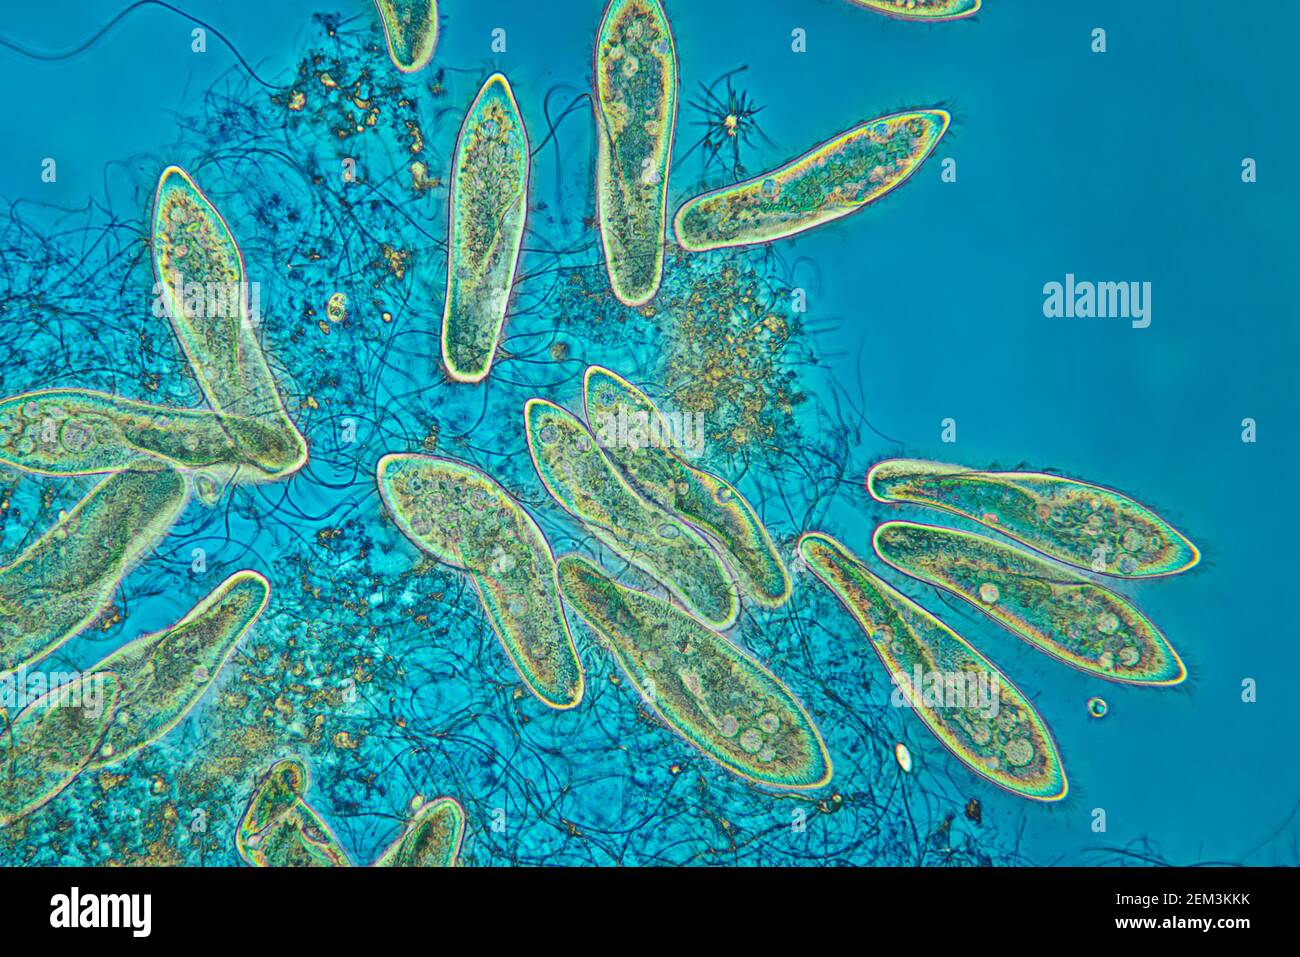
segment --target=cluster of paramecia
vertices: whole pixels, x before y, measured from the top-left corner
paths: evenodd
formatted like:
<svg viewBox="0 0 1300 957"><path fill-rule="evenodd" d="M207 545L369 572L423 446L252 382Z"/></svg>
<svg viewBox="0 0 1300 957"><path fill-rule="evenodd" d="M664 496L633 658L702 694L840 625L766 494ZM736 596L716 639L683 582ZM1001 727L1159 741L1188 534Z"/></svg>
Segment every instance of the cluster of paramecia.
<svg viewBox="0 0 1300 957"><path fill-rule="evenodd" d="M985 471L921 460L893 459L876 464L868 474L866 488L876 501L937 509L992 528L1018 545L980 534L911 521L888 521L876 528L871 543L878 558L901 573L962 598L1034 648L1097 678L1136 685L1169 686L1183 681L1187 669L1159 628L1127 598L1073 569L1129 580L1165 576L1189 570L1200 560L1195 545L1152 510L1112 489L1047 473ZM1026 697L985 657L928 611L887 584L833 537L812 531L799 538L798 551L802 563L833 592L862 629L899 690L929 730L969 769L1011 792L1039 800L1060 800L1069 791L1064 768L1048 727ZM1088 709L1095 718L1106 715L1105 701L1094 697ZM910 770L910 756L900 746L899 763Z"/></svg>
<svg viewBox="0 0 1300 957"><path fill-rule="evenodd" d="M662 720L696 748L732 772L768 786L797 789L821 787L831 778L831 763L822 738L805 709L775 675L720 633L736 624L742 599L770 609L786 603L792 591L790 574L752 505L728 482L689 463L667 419L645 394L611 370L593 366L584 375L584 418L541 398L525 403L523 424L532 463L554 501L607 549L664 587L670 600L619 583L601 567L575 554L556 559L535 518L491 476L461 461L421 454L391 454L380 460L377 474L382 500L396 524L422 551L466 574L473 582L486 616L523 681L541 701L556 709L576 708L583 698L584 676L564 612L572 609L610 651L633 686Z"/></svg>
<svg viewBox="0 0 1300 957"><path fill-rule="evenodd" d="M689 463L663 414L646 394L611 370L593 366L584 375L582 417L540 397L524 404L523 427L538 476L556 503L607 549L664 587L669 599L627 586L578 554L556 558L536 521L497 481L466 462L418 454L384 455L376 470L381 499L394 522L417 547L471 579L486 616L524 683L547 706L571 710L583 700L584 676L565 615L571 609L609 649L634 688L669 727L728 771L774 788L816 788L831 780L831 758L809 714L777 676L726 638L746 601L773 610L791 597L792 576L754 509L730 483ZM223 219L189 176L173 166L161 175L152 221L154 266L167 315L207 400L206 410L159 406L80 388L32 392L0 401L0 461L38 475L106 475L76 506L0 572L0 668L6 672L42 660L89 625L136 560L174 522L191 494L211 505L226 484L280 480L304 466L307 445L287 414L252 327L242 256ZM961 597L1034 647L1098 678L1136 684L1175 685L1186 669L1164 636L1130 601L1070 567L1129 579L1174 574L1198 562L1196 547L1154 512L1114 490L1045 473L978 471L930 462L892 459L873 467L866 486L876 500L937 508L996 530L1013 542L917 522L885 522L871 539L878 558L907 575ZM121 760L161 739L191 711L267 604L269 584L247 569L231 575L175 625L132 642L6 720L0 756L16 772L0 800L0 826L23 817L54 798L84 770ZM1021 692L964 639L878 577L833 537L811 531L798 540L798 561L841 600L925 725L970 770L1015 793L1050 801L1067 793L1065 772L1046 724ZM677 67L667 19L657 0L611 0L601 24L596 49L597 197L607 274L616 297L633 306L653 299L661 278L668 162L675 124ZM486 378L505 316L522 237L529 162L528 139L509 83L497 73L480 90L460 130L453 165L442 361L454 381ZM942 110L882 117L846 131L776 170L685 202L674 218L674 234L688 251L768 242L846 215L900 185L928 157L949 123ZM348 864L336 837L304 798L310 782L305 764L280 760L260 778L237 830L242 858L256 864ZM406 828L376 864L452 864L464 833L464 812L454 799L415 797ZM402 70L426 65L436 44L436 6L380 2L390 51ZM909 19L949 19L975 12L979 3L907 1L862 4Z"/></svg>
<svg viewBox="0 0 1300 957"><path fill-rule="evenodd" d="M669 22L659 0L610 0L596 35L593 92L597 146L595 187L598 225L610 289L622 304L639 307L653 300L662 282L669 178L677 114L678 85L677 60ZM508 309L525 227L530 173L529 139L513 88L502 73L488 77L467 111L458 134L449 176L448 257L441 346L444 369L457 382L479 382L488 377ZM756 177L687 199L672 218L672 232L682 250L694 252L772 242L836 220L882 198L909 179L934 150L951 122L945 110L923 108L879 117L845 130L783 165ZM436 44L438 11L433 2L399 4L376 0L393 63L409 73L428 65ZM955 4L914 3L913 18L933 19L935 10Z"/></svg>
<svg viewBox="0 0 1300 957"><path fill-rule="evenodd" d="M211 506L227 485L281 480L301 469L307 460L307 444L287 413L255 333L242 254L222 217L188 174L171 166L161 176L154 202L151 244L160 300L209 406L204 410L155 405L82 388L35 391L0 400L0 462L30 473L59 476L106 475L74 507L0 572L0 674L40 662L94 622L128 571L175 522L191 495ZM232 574L173 626L131 641L69 682L28 703L6 721L0 759L15 772L0 798L0 827L28 815L57 797L85 770L113 764L159 741L192 711L269 602L270 584L256 571L240 570ZM303 798L308 780L305 767L291 758L273 765L259 781L238 829L237 847L243 859L257 864L347 863L332 834ZM415 799L405 831L376 864L452 864L465 827L463 811L453 798Z"/></svg>
<svg viewBox="0 0 1300 957"><path fill-rule="evenodd" d="M584 419L549 401L531 398L524 406L524 428L532 461L546 490L598 543L664 587L669 600L621 584L602 568L577 554L555 558L536 520L497 481L466 462L420 454L388 454L377 467L381 497L395 523L420 549L471 578L487 618L523 681L547 706L570 710L583 699L583 674L564 612L573 610L611 653L637 692L670 728L729 771L773 788L818 788L831 780L832 766L821 735L801 704L772 672L722 634L736 624L742 600L773 610L791 596L791 576L755 510L731 484L689 463L661 412L644 393L610 370L593 365L584 376ZM1070 567L1130 579L1174 574L1196 565L1200 554L1186 538L1151 510L1113 490L1047 473L981 471L926 461L895 459L879 463L869 473L868 490L880 501L940 509L995 529L1028 549L969 532L915 522L887 521L872 536L876 556L897 570L963 598L1034 647L1097 678L1140 685L1174 685L1187 675L1181 660L1158 628L1129 600ZM1058 800L1068 792L1065 772L1050 731L1032 704L1001 671L940 620L875 575L843 545L821 532L808 532L798 542L799 563L830 589L857 622L892 679L929 730L969 769L1009 791L1038 800Z"/></svg>
<svg viewBox="0 0 1300 957"><path fill-rule="evenodd" d="M0 571L0 672L11 672L45 659L96 620L125 575L172 526L192 494L211 505L230 482L274 481L297 471L306 461L306 443L286 413L249 318L248 290L241 253L219 214L185 171L170 166L160 177L154 204L151 245L161 302L207 400L207 409L179 408L124 399L113 394L76 388L29 392L0 400L0 461L24 472L55 476L104 475L76 505ZM270 584L257 572L242 569L230 576L171 627L131 642L67 683L8 716L4 760L30 770L0 797L0 824L25 816L57 796L84 769L117 762L159 740L191 711L267 604Z"/></svg>
<svg viewBox="0 0 1300 957"><path fill-rule="evenodd" d="M583 382L586 422L553 402L533 398L523 409L530 456L550 495L605 547L665 587L675 604L621 585L576 555L555 561L537 523L493 478L462 462L419 455L389 455L379 463L380 491L393 518L421 549L470 575L491 624L527 685L551 707L572 708L581 700L584 679L563 612L567 605L607 644L632 682L666 723L731 771L776 787L816 787L828 781L832 769L820 736L802 707L769 671L737 650L719 633L736 623L741 597L775 608L789 596L790 577L751 506L726 481L690 466L671 442L628 442L609 422L664 420L649 398L614 373L593 366ZM997 528L1039 554L966 532L909 522L886 522L872 538L878 557L902 572L968 599L1033 646L1098 677L1137 684L1175 684L1186 676L1181 660L1153 623L1126 599L1058 563L1126 577L1168 574L1194 565L1197 551L1183 536L1139 503L1099 486L1037 473L985 473L935 463L892 461L873 468L869 485L876 498L940 507ZM1011 791L1045 801L1067 792L1065 772L1047 726L1023 694L967 642L866 569L843 545L818 532L800 539L799 559L841 599L930 730L970 769ZM668 179L677 108L677 63L670 26L659 0L610 0L597 32L593 100L597 130L596 201L606 272L615 298L631 307L651 302L662 280ZM471 104L458 138L451 179L449 256L442 343L444 365L453 379L478 382L487 377L506 311L522 237L529 171L527 137L512 89L495 73ZM680 248L692 252L776 241L852 213L903 184L933 151L951 121L943 110L918 110L880 117L846 130L778 168L685 201L671 221ZM381 4L391 55L401 69L417 70L432 57L437 13L434 4ZM977 13L978 0L863 0L861 5L905 20L951 20Z"/></svg>

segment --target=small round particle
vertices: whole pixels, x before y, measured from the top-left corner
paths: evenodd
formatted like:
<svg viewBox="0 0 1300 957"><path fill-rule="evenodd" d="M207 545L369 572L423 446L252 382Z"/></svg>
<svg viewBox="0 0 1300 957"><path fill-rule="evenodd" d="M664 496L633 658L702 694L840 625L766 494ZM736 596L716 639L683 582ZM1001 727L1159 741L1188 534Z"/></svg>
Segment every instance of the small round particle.
<svg viewBox="0 0 1300 957"><path fill-rule="evenodd" d="M895 745L894 754L897 762L902 770L906 773L910 773L912 768L912 758L909 750L905 744L900 742Z"/></svg>
<svg viewBox="0 0 1300 957"><path fill-rule="evenodd" d="M1090 716L1096 719L1104 718L1108 712L1108 704L1102 697L1093 697L1087 700L1087 709Z"/></svg>
<svg viewBox="0 0 1300 957"><path fill-rule="evenodd" d="M336 323L346 318L347 314L347 298L345 294L341 292L334 292L327 301L326 314L329 322Z"/></svg>
<svg viewBox="0 0 1300 957"><path fill-rule="evenodd" d="M979 586L978 593L981 600L987 604L993 604L997 603L1000 597L1000 591L996 585L986 582Z"/></svg>
<svg viewBox="0 0 1300 957"><path fill-rule="evenodd" d="M1034 755L1034 747L1027 739L1018 737L1008 741L1004 749L1004 755L1008 763L1014 767L1023 767L1031 761Z"/></svg>
<svg viewBox="0 0 1300 957"><path fill-rule="evenodd" d="M69 421L64 425L61 436L64 447L70 451L75 452L84 451L93 444L93 433L90 428L82 423L74 421Z"/></svg>

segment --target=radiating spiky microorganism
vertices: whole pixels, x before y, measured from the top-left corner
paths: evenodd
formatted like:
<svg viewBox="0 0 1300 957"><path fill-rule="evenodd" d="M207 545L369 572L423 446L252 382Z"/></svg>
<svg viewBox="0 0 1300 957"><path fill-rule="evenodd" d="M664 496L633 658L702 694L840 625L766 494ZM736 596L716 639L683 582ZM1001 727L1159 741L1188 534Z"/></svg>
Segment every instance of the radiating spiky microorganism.
<svg viewBox="0 0 1300 957"><path fill-rule="evenodd" d="M441 341L443 363L453 381L478 382L488 375L503 325L518 262L526 218L529 169L529 146L523 120L506 76L497 73L488 78L468 110L458 138L453 162L450 193L447 279Z"/></svg>
<svg viewBox="0 0 1300 957"><path fill-rule="evenodd" d="M594 104L597 129L596 198L601 237L610 284L615 296L626 305L637 306L648 302L658 290L662 275L668 177L677 112L677 59L669 23L659 0L610 0L598 31L595 50Z"/></svg>
<svg viewBox="0 0 1300 957"><path fill-rule="evenodd" d="M242 254L223 218L189 175L176 165L164 169L156 191L152 224L152 254L161 302L211 408L219 417L236 420L229 435L254 462L269 458L268 465L281 475L296 470L307 461L306 443L287 413L256 336L249 304L249 287ZM276 454L268 456L236 423L245 419L254 419L280 434Z"/></svg>
<svg viewBox="0 0 1300 957"><path fill-rule="evenodd" d="M0 572L0 672L11 670L50 654L97 618L120 581L137 561L168 531L183 509L188 497L186 482L177 472L168 470L112 473L95 486L76 506Z"/></svg>
<svg viewBox="0 0 1300 957"><path fill-rule="evenodd" d="M97 753L108 727L116 715L120 686L116 677L110 673L81 676L50 691L12 715L0 707L0 807L0 828L5 827L50 802L71 784Z"/></svg>
<svg viewBox="0 0 1300 957"><path fill-rule="evenodd" d="M733 76L748 67L742 67L726 73L707 85L700 83L698 96L689 104L701 117L691 122L692 126L704 128L699 139L677 157L678 165L698 149L702 153L704 173L708 173L714 165L720 165L733 180L740 180L747 174L741 147L748 147L760 140L771 147L775 145L763 131L756 116L763 110L746 91L736 89L732 81ZM719 84L725 85L723 91L716 90Z"/></svg>
<svg viewBox="0 0 1300 957"><path fill-rule="evenodd" d="M178 622L162 632L141 636L95 664L91 673L113 672L122 685L118 718L109 729L93 763L97 766L115 763L163 738L190 713L230 658L238 642L266 607L270 591L268 580L256 571L241 570L225 580Z"/></svg>
<svg viewBox="0 0 1300 957"><path fill-rule="evenodd" d="M981 10L982 0L851 0L856 4L897 19L925 22L937 22L961 19L973 16Z"/></svg>
<svg viewBox="0 0 1300 957"><path fill-rule="evenodd" d="M1170 575L1190 569L1199 562L1199 550L1183 535L1147 507L1112 489L1048 473L1012 471L990 471L914 459L890 459L877 464L867 473L866 490L877 500L889 503L907 503L940 509L974 520L1065 564L1119 577L1136 578Z"/></svg>
<svg viewBox="0 0 1300 957"><path fill-rule="evenodd" d="M168 467L192 471L244 467L244 474L261 472L267 478L279 476L295 464L299 451L286 433L257 419L232 416L221 417L208 410L179 408L136 401L107 393L82 389L60 389L24 393L0 400L0 461L26 472L59 476L85 475L126 470L153 470Z"/></svg>
<svg viewBox="0 0 1300 957"><path fill-rule="evenodd" d="M960 596L1029 644L1077 668L1102 678L1139 684L1178 684L1187 672L1174 649L1153 622L1124 597L1088 579L1016 547L1009 546L977 534L917 523L894 521L880 525L872 538L877 556L901 572Z"/></svg>
<svg viewBox="0 0 1300 957"><path fill-rule="evenodd" d="M773 673L696 618L667 602L615 582L591 562L570 554L558 562L560 586L565 600L603 640L641 696L674 731L729 771L768 786L793 789L819 788L831 780L832 764L821 736L806 710Z"/></svg>
<svg viewBox="0 0 1300 957"><path fill-rule="evenodd" d="M551 496L567 511L578 519L606 546L665 585L694 614L715 628L726 629L735 623L739 608L735 586L711 547L698 533L632 490L607 459L588 429L574 416L557 405L540 399L529 399L524 412L529 451L538 474Z"/></svg>
<svg viewBox="0 0 1300 957"><path fill-rule="evenodd" d="M438 38L438 11L437 0L374 0L384 32L389 55L394 65L403 73L413 73L426 67L434 55Z"/></svg>
<svg viewBox="0 0 1300 957"><path fill-rule="evenodd" d="M442 797L418 806L400 835L371 865L377 867L455 867L465 830L465 813L459 802L450 797Z"/></svg>
<svg viewBox="0 0 1300 957"><path fill-rule="evenodd" d="M831 590L858 624L894 682L925 725L956 758L979 775L1016 794L1043 801L1055 801L1065 797L1068 787L1062 763L1049 729L1029 700L987 659L933 615L873 574L847 548L828 536L813 532L800 537L799 553L809 569Z"/></svg>
<svg viewBox="0 0 1300 957"><path fill-rule="evenodd" d="M237 829L236 848L241 858L251 865L265 867L318 867L349 866L350 862L340 843L324 820L304 799L311 783L307 766L296 757L275 762L258 783Z"/></svg>
<svg viewBox="0 0 1300 957"><path fill-rule="evenodd" d="M673 226L676 239L685 250L698 251L768 242L784 238L853 213L901 186L929 157L948 128L951 118L945 110L915 110L879 117L849 129L782 166L739 183L707 192L684 203L675 215Z"/></svg>
<svg viewBox="0 0 1300 957"><path fill-rule="evenodd" d="M749 502L732 486L719 477L689 464L674 432L687 432L684 427L675 431L658 407L642 392L618 374L598 366L590 366L584 375L584 402L586 418L603 450L640 495L703 532L719 547L738 576L745 595L767 609L781 606L791 593L791 578L766 528Z"/></svg>
<svg viewBox="0 0 1300 957"><path fill-rule="evenodd" d="M407 538L438 560L471 575L488 619L524 683L542 702L553 708L574 708L582 698L584 686L582 669L559 600L554 559L548 543L533 518L494 480L475 467L450 459L412 453L385 455L376 466L380 495L393 521Z"/></svg>

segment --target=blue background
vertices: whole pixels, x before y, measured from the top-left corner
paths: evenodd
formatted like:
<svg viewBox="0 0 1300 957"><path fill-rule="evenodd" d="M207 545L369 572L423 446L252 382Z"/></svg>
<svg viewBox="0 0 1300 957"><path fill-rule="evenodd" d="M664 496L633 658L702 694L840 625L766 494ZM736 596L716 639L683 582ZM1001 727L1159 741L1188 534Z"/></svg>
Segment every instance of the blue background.
<svg viewBox="0 0 1300 957"><path fill-rule="evenodd" d="M680 154L692 143L687 105L699 85L736 66L770 143L756 142L744 155L751 172L774 166L856 122L900 107L945 104L955 121L937 154L903 190L869 210L779 245L806 287L821 362L800 383L827 403L835 389L862 396L870 424L902 445L867 434L847 473L858 480L873 461L890 454L1055 469L1123 490L1156 508L1197 542L1206 557L1195 573L1124 588L1161 626L1189 666L1190 680L1174 691L1110 686L1050 662L974 615L944 615L1032 695L1060 743L1073 789L1061 806L1036 806L965 780L909 716L898 724L903 738L984 802L989 841L1039 863L1115 863L1117 847L1173 862L1295 863L1300 771L1293 496L1300 476L1294 360L1299 342L1293 280L1297 259L1297 132L1281 111L1296 87L1292 40L1300 26L1300 6L1273 4L1266 18L1226 13L1222 4L989 2L977 20L933 26L894 22L841 0L667 0L681 67ZM178 119L202 111L204 93L240 68L212 35L204 56L189 51L191 23L159 7L135 10L83 54L50 65L0 49L9 134L0 156L0 199L42 225L123 189L124 169L156 171L187 137ZM600 2L557 0L556 4L446 1L437 59L469 74L450 102L468 102L481 70L508 71L536 144L545 91L585 89ZM184 9L218 28L266 80L281 83L318 33L313 4L192 1ZM1122 321L1044 318L1042 286L1071 272L1081 279L1151 282L1152 326L1138 331ZM50 1L0 9L0 36L41 51L70 49L122 8L114 3ZM862 554L881 510L851 487L838 497L822 526ZM566 819L628 827L617 809L625 786L614 771L569 800ZM486 808L524 798L464 794L479 841L466 849L478 863L507 863L517 851L487 834ZM657 860L688 861L698 825L656 830ZM871 862L841 833L805 850L799 861ZM197 600L197 593L145 607L127 634L140 634ZM814 656L842 660L858 640L846 619ZM698 187L695 158L683 160L669 196L674 206ZM535 754L521 757L519 779L500 777L506 795L527 791L522 778L544 779ZM611 861L614 850L570 857L530 831L540 859ZM562 129L575 156L589 150L586 112ZM44 385L38 370L5 369L5 392ZM382 827L347 837L358 857L374 853ZM1089 719L1083 703L1098 693L1112 706L1105 720ZM369 29L374 11L360 1L337 8ZM854 790L888 785L850 773L837 786ZM58 157L58 182L41 183L40 160ZM939 157L956 159L957 182L941 183ZM491 29L507 29L508 53L489 51ZM1242 158L1258 160L1259 182L1242 183ZM941 420L956 419L957 444L940 443ZM1107 53L1090 52L1093 28L1107 30ZM807 53L791 52L791 29L806 30ZM1258 702L1241 702L1244 678L1258 681ZM1258 442L1240 441L1245 417L1258 422ZM1107 833L1092 832L1092 809L1106 810ZM714 781L723 773L697 761L691 771ZM539 155L535 183L556 174ZM729 792L727 800L753 804L756 792ZM924 813L939 821L953 798ZM5 323L42 321L8 313ZM582 181L582 162L565 168Z"/></svg>

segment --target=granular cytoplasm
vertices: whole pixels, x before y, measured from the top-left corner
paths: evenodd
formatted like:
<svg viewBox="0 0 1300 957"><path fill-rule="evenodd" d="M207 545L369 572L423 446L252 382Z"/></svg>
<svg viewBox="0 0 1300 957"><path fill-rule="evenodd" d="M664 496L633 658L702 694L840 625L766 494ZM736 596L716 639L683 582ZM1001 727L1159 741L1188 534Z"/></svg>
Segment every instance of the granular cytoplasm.
<svg viewBox="0 0 1300 957"><path fill-rule="evenodd" d="M307 766L298 758L288 758L274 763L257 784L238 827L236 844L239 855L247 864L263 867L322 867L349 866L351 862L329 826L304 798L311 784Z"/></svg>
<svg viewBox="0 0 1300 957"><path fill-rule="evenodd" d="M377 867L455 867L465 831L465 813L459 802L450 797L442 797L419 806L397 839L372 864Z"/></svg>
<svg viewBox="0 0 1300 957"><path fill-rule="evenodd" d="M255 419L231 416L220 417L211 411L156 405L86 389L61 389L26 393L0 400L0 462L37 474L67 476L130 470L155 470L168 467L189 470L235 468L248 480L275 477L294 467L300 451L284 432Z"/></svg>
<svg viewBox="0 0 1300 957"><path fill-rule="evenodd" d="M452 164L450 199L447 280L441 339L443 364L452 379L459 382L479 382L488 375L505 318L519 257L526 217L529 168L529 143L511 85L503 74L489 76L470 107L460 131Z"/></svg>
<svg viewBox="0 0 1300 957"><path fill-rule="evenodd" d="M118 714L96 756L95 766L115 763L161 739L188 715L231 657L238 642L265 608L270 592L268 581L257 572L245 570L232 574L171 628L137 638L100 661L91 673L114 673L122 686Z"/></svg>
<svg viewBox="0 0 1300 957"><path fill-rule="evenodd" d="M907 503L940 509L976 521L1065 564L1117 577L1138 578L1176 574L1196 566L1201 554L1189 540L1146 506L1112 489L1048 473L982 470L922 460L889 459L872 466L865 481L867 490L878 502Z"/></svg>
<svg viewBox="0 0 1300 957"><path fill-rule="evenodd" d="M610 284L615 296L626 305L640 306L654 297L662 278L668 178L677 112L677 58L669 24L660 0L610 0L600 25L595 48L595 111L597 131L596 200L602 245Z"/></svg>
<svg viewBox="0 0 1300 957"><path fill-rule="evenodd" d="M872 544L880 559L907 575L961 597L1030 645L1080 670L1111 680L1150 685L1170 685L1180 683L1187 674L1181 659L1157 626L1123 596L1028 552L973 533L917 523L892 521L877 527Z"/></svg>
<svg viewBox="0 0 1300 957"><path fill-rule="evenodd" d="M832 763L820 734L806 710L773 673L702 622L665 601L613 581L601 569L585 559L570 554L558 562L561 589L567 603L601 638L647 704L688 742L732 772L770 787L794 789L818 788L831 781Z"/></svg>
<svg viewBox="0 0 1300 957"><path fill-rule="evenodd" d="M559 600L554 559L550 547L536 522L500 484L478 469L455 460L414 453L384 455L377 467L378 488L389 515L405 536L437 560L471 575L491 624L519 674L529 689L551 708L572 708L582 699L584 682L582 669Z"/></svg>
<svg viewBox="0 0 1300 957"><path fill-rule="evenodd" d="M437 0L374 0L383 30L389 55L394 66L403 73L414 73L426 67L432 59L437 45L439 24Z"/></svg>
<svg viewBox="0 0 1300 957"><path fill-rule="evenodd" d="M188 498L187 483L177 472L167 469L159 471L113 473L94 486L79 503L0 571L0 673L47 656L96 619L122 579L177 519Z"/></svg>
<svg viewBox="0 0 1300 957"><path fill-rule="evenodd" d="M267 471L290 472L304 465L307 455L306 442L288 415L253 326L261 314L251 309L250 295L259 287L248 279L242 254L223 218L190 176L176 165L163 170L155 194L151 240L158 304L169 320L211 409L223 418L254 419L281 433L293 452L287 457L279 451L267 459ZM252 443L244 451L256 460L266 451ZM237 428L231 430L231 438L240 443L245 438Z"/></svg>
<svg viewBox="0 0 1300 957"><path fill-rule="evenodd" d="M843 217L876 201L905 183L932 153L950 124L950 115L944 109L906 111L873 119L843 132L777 169L697 196L683 204L674 216L673 230L679 244L689 252L775 241Z"/></svg>
<svg viewBox="0 0 1300 957"><path fill-rule="evenodd" d="M716 475L688 464L682 444L691 432L702 439L702 429L694 430L680 424L691 416L679 416L676 428L641 390L610 369L591 365L584 375L584 404L586 417L607 457L641 496L699 530L717 545L739 577L745 596L766 608L779 607L790 597L791 578L766 528L751 504L731 485Z"/></svg>
<svg viewBox="0 0 1300 957"><path fill-rule="evenodd" d="M114 674L82 675L50 691L12 715L0 707L0 767L3 771L3 785L0 789L0 828L6 827L50 802L72 783L97 753L107 729L116 715L120 686Z"/></svg>
<svg viewBox="0 0 1300 957"><path fill-rule="evenodd" d="M861 6L897 19L925 22L937 22L961 19L973 16L981 10L982 0L851 0Z"/></svg>
<svg viewBox="0 0 1300 957"><path fill-rule="evenodd" d="M1042 801L1055 801L1065 797L1068 788L1064 770L1050 731L1032 704L994 665L937 618L873 574L839 542L822 533L810 532L799 538L799 552L809 570L829 588L860 627L898 689L925 725L957 759L977 774L1015 794Z"/></svg>
<svg viewBox="0 0 1300 957"><path fill-rule="evenodd" d="M546 400L530 399L524 409L529 450L539 477L552 497L610 549L666 586L689 610L715 628L726 629L735 622L739 609L736 589L714 551L698 533L632 490L610 463L587 428L574 415Z"/></svg>

